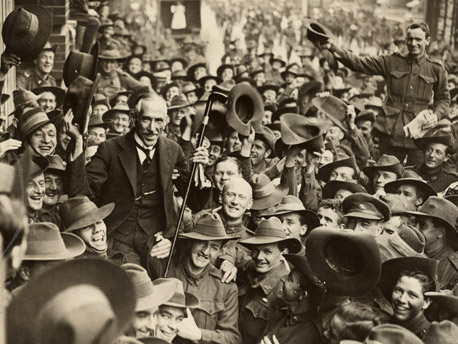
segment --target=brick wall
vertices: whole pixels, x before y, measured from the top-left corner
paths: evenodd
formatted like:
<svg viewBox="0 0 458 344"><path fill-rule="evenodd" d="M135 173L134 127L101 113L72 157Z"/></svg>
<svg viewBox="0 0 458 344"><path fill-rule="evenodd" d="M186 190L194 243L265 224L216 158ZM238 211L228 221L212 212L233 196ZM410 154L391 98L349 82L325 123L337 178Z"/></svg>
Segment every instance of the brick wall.
<svg viewBox="0 0 458 344"><path fill-rule="evenodd" d="M67 24L69 17L69 0L15 0L16 7L20 7L26 5L32 5L30 4L40 5L46 8L51 12L53 19L53 29L49 40L52 45L57 45L57 48L54 65L53 74L59 86L62 81L62 74L64 62L70 51L70 33Z"/></svg>

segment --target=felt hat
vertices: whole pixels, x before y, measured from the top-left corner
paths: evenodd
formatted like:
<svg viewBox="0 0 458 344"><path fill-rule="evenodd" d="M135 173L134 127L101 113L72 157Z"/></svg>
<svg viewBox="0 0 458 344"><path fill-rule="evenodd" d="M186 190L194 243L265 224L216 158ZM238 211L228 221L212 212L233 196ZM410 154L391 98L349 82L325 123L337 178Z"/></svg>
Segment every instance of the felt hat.
<svg viewBox="0 0 458 344"><path fill-rule="evenodd" d="M267 146L267 148L271 150L271 154L268 156L271 157L275 156L275 136L270 128L266 126L262 125L255 129L255 140L258 139L264 142Z"/></svg>
<svg viewBox="0 0 458 344"><path fill-rule="evenodd" d="M46 167L46 172L51 173L63 174L65 171L65 167L64 162L60 156L56 154L45 157L49 160L49 164L47 168Z"/></svg>
<svg viewBox="0 0 458 344"><path fill-rule="evenodd" d="M78 259L60 263L51 267L34 278L21 289L8 307L7 326L8 342L22 344L38 342L43 343L71 343L78 344L98 342L108 344L113 342L126 328L134 315L135 297L132 285L127 276L118 266L105 260L97 259Z"/></svg>
<svg viewBox="0 0 458 344"><path fill-rule="evenodd" d="M351 87L345 87L341 88L333 88L332 91L332 95L340 99L342 96L344 94L350 91L351 89Z"/></svg>
<svg viewBox="0 0 458 344"><path fill-rule="evenodd" d="M199 80L196 80L194 76L194 72L195 72L197 68L202 67L206 69L207 71L207 67L206 63L198 63L189 67L187 71L188 80L193 82L197 82Z"/></svg>
<svg viewBox="0 0 458 344"><path fill-rule="evenodd" d="M37 95L40 95L45 92L50 92L55 96L56 100L56 108L58 108L62 106L64 100L65 94L65 90L59 87L55 86L43 86L35 88L31 91Z"/></svg>
<svg viewBox="0 0 458 344"><path fill-rule="evenodd" d="M336 168L344 166L350 167L354 169L355 170L355 174L358 179L359 173L359 169L356 163L355 156L350 156L352 157L346 157L336 160L331 163L326 164L321 167L318 171L317 178L325 182L328 182L331 174Z"/></svg>
<svg viewBox="0 0 458 344"><path fill-rule="evenodd" d="M126 56L123 56L117 47L113 45L108 45L110 46L106 46L104 50L103 50L99 53L98 58L100 60L107 60L123 62L126 58Z"/></svg>
<svg viewBox="0 0 458 344"><path fill-rule="evenodd" d="M90 53L85 53L74 50L71 51L65 61L63 71L63 78L66 86L69 87L73 80L75 80L78 76L82 76L91 80L94 82L97 74L97 69L99 50L99 44L100 43L96 42L91 49Z"/></svg>
<svg viewBox="0 0 458 344"><path fill-rule="evenodd" d="M250 77L237 77L236 79L236 83L239 84L244 84L252 86L254 88L258 87L257 86L256 81Z"/></svg>
<svg viewBox="0 0 458 344"><path fill-rule="evenodd" d="M161 88L160 92L164 99L166 98L166 96L167 92L170 88L175 87L179 89L180 88L178 84L175 82L171 82L166 84Z"/></svg>
<svg viewBox="0 0 458 344"><path fill-rule="evenodd" d="M322 84L321 82L313 80L303 84L299 89L299 97L302 97L306 95L314 95L321 90L322 86Z"/></svg>
<svg viewBox="0 0 458 344"><path fill-rule="evenodd" d="M98 32L102 33L101 32L106 28L109 27L113 27L114 25L112 20L110 19L104 19L103 21L102 19L100 26L98 28Z"/></svg>
<svg viewBox="0 0 458 344"><path fill-rule="evenodd" d="M180 62L183 66L184 71L187 68L188 64L188 62L183 58L177 57L173 57L175 58L170 59L169 64L170 62L170 66L172 66L174 62Z"/></svg>
<svg viewBox="0 0 458 344"><path fill-rule="evenodd" d="M300 271L313 285L319 288L324 288L324 284L323 284L312 270L308 261L307 257L301 255L295 254L283 254L284 258L296 269Z"/></svg>
<svg viewBox="0 0 458 344"><path fill-rule="evenodd" d="M371 121L369 122L374 123L376 119L375 111L374 113L373 110L368 109L362 111L356 116L355 121L356 122L367 121Z"/></svg>
<svg viewBox="0 0 458 344"><path fill-rule="evenodd" d="M2 105L9 100L11 96L8 94L1 94L0 100L0 104Z"/></svg>
<svg viewBox="0 0 458 344"><path fill-rule="evenodd" d="M108 98L104 95L100 93L95 93L93 99L93 106L100 105L105 105L109 110L111 107L109 103Z"/></svg>
<svg viewBox="0 0 458 344"><path fill-rule="evenodd" d="M431 298L432 302L436 303L441 308L449 312L454 316L458 316L458 284L451 290L442 290L439 292L428 292L424 295Z"/></svg>
<svg viewBox="0 0 458 344"><path fill-rule="evenodd" d="M405 328L398 325L392 324L386 323L388 324L383 324L373 327L369 333L366 339L362 342L351 340L344 340L340 341L340 344L423 344L424 342L418 337L413 333Z"/></svg>
<svg viewBox="0 0 458 344"><path fill-rule="evenodd" d="M48 222L42 222L38 223L30 224L30 231L27 240L27 250L23 260L32 261L64 260L76 257L84 253L86 246L83 240L74 234L68 233L60 233L59 228L55 224Z"/></svg>
<svg viewBox="0 0 458 344"><path fill-rule="evenodd" d="M435 283L435 291L439 291L439 287L437 275L437 270L439 261L433 259L421 257L401 257L388 260L382 264L382 270L378 286L379 286L380 290L387 300L391 302L392 292L399 278L402 271L407 270L418 270L430 277Z"/></svg>
<svg viewBox="0 0 458 344"><path fill-rule="evenodd" d="M346 122L346 118L347 104L342 100L334 96L328 96L324 97L316 97L312 99L312 103L316 108L324 113L334 124L345 132L348 132L349 130L348 124Z"/></svg>
<svg viewBox="0 0 458 344"><path fill-rule="evenodd" d="M394 172L398 178L402 175L404 169L400 161L395 156L383 154L375 164L367 166L363 168L363 172L370 178L374 178L375 171L385 171Z"/></svg>
<svg viewBox="0 0 458 344"><path fill-rule="evenodd" d="M267 218L273 216L278 216L291 213L298 213L302 215L305 221L308 226L307 235L309 234L311 230L315 228L320 226L320 221L318 215L314 211L306 209L303 204L301 200L296 196L292 195L288 195L283 197L280 203L275 209L274 214L262 214L260 215Z"/></svg>
<svg viewBox="0 0 458 344"><path fill-rule="evenodd" d="M17 8L7 15L2 27L2 33L3 41L6 47L5 52L10 52L15 54L25 61L33 61L40 53L47 43L51 33L53 25L52 15L45 7L33 5L26 6Z"/></svg>
<svg viewBox="0 0 458 344"><path fill-rule="evenodd" d="M153 286L160 286L166 283L168 285L173 284L174 288L174 292L171 298L165 301L160 304L163 305L181 308L195 308L199 307L200 303L199 299L190 293L184 292L183 283L179 279L175 278L159 278L153 281Z"/></svg>
<svg viewBox="0 0 458 344"><path fill-rule="evenodd" d="M425 334L422 339L425 344L438 344L436 343L445 344L452 344L456 343L458 336L458 326L450 320L446 320L439 322L432 322L430 326Z"/></svg>
<svg viewBox="0 0 458 344"><path fill-rule="evenodd" d="M299 107L295 104L286 104L284 105L280 105L278 106L276 111L272 113L271 121L274 122L280 121L281 116L282 116L287 113L298 114L299 114ZM304 117L306 116L301 116Z"/></svg>
<svg viewBox="0 0 458 344"><path fill-rule="evenodd" d="M372 96L366 101L365 106L367 108L382 108L383 104L381 99L379 97L375 96Z"/></svg>
<svg viewBox="0 0 458 344"><path fill-rule="evenodd" d="M170 61L164 57L159 57L157 58L149 61L149 62L153 71L157 72L166 70L170 70Z"/></svg>
<svg viewBox="0 0 458 344"><path fill-rule="evenodd" d="M95 127L100 127L106 129L110 126L112 122L110 121L104 122L102 118L102 115L92 115L89 120L88 127L88 128Z"/></svg>
<svg viewBox="0 0 458 344"><path fill-rule="evenodd" d="M111 214L115 206L114 202L109 203L99 208L96 204L89 200L88 196L76 196L65 201L60 208L60 217L65 228L65 232L69 232L95 224L95 223L104 219Z"/></svg>
<svg viewBox="0 0 458 344"><path fill-rule="evenodd" d="M228 240L240 238L239 236L233 236L227 235L224 225L219 214L215 213L203 213L197 220L194 226L190 232L184 233L179 233L179 238L186 239L191 239L203 241L224 240Z"/></svg>
<svg viewBox="0 0 458 344"><path fill-rule="evenodd" d="M322 190L322 198L325 199L331 199L335 198L335 194L340 190L347 190L354 194L355 193L367 193L367 190L361 185L357 183L355 183L344 181L333 180L327 182Z"/></svg>
<svg viewBox="0 0 458 344"><path fill-rule="evenodd" d="M426 136L426 135L420 138L414 140L415 145L420 149L424 151L427 148L430 143L439 143L448 146L449 148L454 149L453 140L452 135L448 132L441 130L437 130L439 131L435 131L433 134Z"/></svg>
<svg viewBox="0 0 458 344"><path fill-rule="evenodd" d="M280 203L283 197L287 195L289 189L287 185L283 184L275 185L275 183L268 178L265 174L254 174L251 178L250 183L253 189L253 204L251 208L255 210L260 210L267 209Z"/></svg>
<svg viewBox="0 0 458 344"><path fill-rule="evenodd" d="M280 118L281 141L287 145L298 145L312 151L320 151L321 148L324 148L323 135L324 130L327 123L321 122L320 124L304 116L290 113L285 113Z"/></svg>
<svg viewBox="0 0 458 344"><path fill-rule="evenodd" d="M211 135L215 135L222 132L227 126L226 117L227 109L227 105L218 99L215 99L212 104L211 110L209 113L209 119L206 132L207 132ZM195 111L196 113L193 120L192 131L192 136L200 130L204 116L209 94L205 93L199 100L195 105Z"/></svg>
<svg viewBox="0 0 458 344"><path fill-rule="evenodd" d="M222 74L225 69L229 69L233 71L235 76L235 70L234 65L230 64L222 64L217 68L217 72L216 73L218 77L222 78Z"/></svg>
<svg viewBox="0 0 458 344"><path fill-rule="evenodd" d="M26 111L20 118L18 122L18 127L20 135L24 139L43 126L51 122L50 121L47 115L40 106L35 108L32 108Z"/></svg>
<svg viewBox="0 0 458 344"><path fill-rule="evenodd" d="M311 21L306 25L307 31L307 38L316 46L318 41L319 42L323 44L324 44L334 37L332 31L327 28L323 25L315 21Z"/></svg>
<svg viewBox="0 0 458 344"><path fill-rule="evenodd" d="M94 82L82 76L78 76L69 86L66 93L63 106L63 110L65 114L71 107L74 117L74 121L79 127L80 132L83 134L87 131L87 127L89 120L89 111L95 91L96 90L100 79L100 75L97 75Z"/></svg>
<svg viewBox="0 0 458 344"><path fill-rule="evenodd" d="M277 85L271 83L267 83L260 87L258 87L258 90L261 95L266 91L268 90L272 90L278 93L280 87Z"/></svg>
<svg viewBox="0 0 458 344"><path fill-rule="evenodd" d="M421 191L424 195L424 200L431 196L437 196L436 191L427 183L415 172L410 170L406 170L401 176L401 178L391 182L389 182L384 185L384 189L387 193L391 193L395 194L401 185L411 185Z"/></svg>
<svg viewBox="0 0 458 344"><path fill-rule="evenodd" d="M126 115L130 116L132 111L130 109L128 105L124 104L118 104L111 109L105 112L102 116L103 121L106 122L107 122L113 119L113 116L118 113L122 113Z"/></svg>
<svg viewBox="0 0 458 344"><path fill-rule="evenodd" d="M302 245L299 239L287 236L287 235L283 229L283 225L279 219L275 217L272 217L268 219L261 219L261 220L257 227L253 237L248 238L240 240L238 243L249 248L253 245L262 245L282 242L289 249L289 253L297 254L302 249Z"/></svg>
<svg viewBox="0 0 458 344"><path fill-rule="evenodd" d="M283 79L285 79L287 74L291 74L297 77L298 75L299 77L302 73L302 72L297 64L292 64L288 66L287 66L285 70L282 72L280 74Z"/></svg>
<svg viewBox="0 0 458 344"><path fill-rule="evenodd" d="M271 65L275 62L279 62L281 64L280 68L282 68L286 66L286 62L280 57L278 56L274 56L270 58L269 62Z"/></svg>
<svg viewBox="0 0 458 344"><path fill-rule="evenodd" d="M249 136L251 127L252 125L255 129L259 127L264 116L263 106L263 102L261 97L257 90L248 85L242 84L238 84L232 88L229 94L228 110L226 116L227 123L239 133L245 136Z"/></svg>
<svg viewBox="0 0 458 344"><path fill-rule="evenodd" d="M250 73L250 77L254 79L255 76L259 74L264 73L265 75L265 70L261 67L260 67L256 69Z"/></svg>
<svg viewBox="0 0 458 344"><path fill-rule="evenodd" d="M198 80L199 85L200 85L203 89L207 80L216 80L214 81L218 84L222 82L222 79L218 76L211 75L208 75L204 76Z"/></svg>
<svg viewBox="0 0 458 344"><path fill-rule="evenodd" d="M13 101L15 108L17 108L23 105L31 103L36 103L38 106L37 102L39 98L40 100L40 96L38 96L31 91L23 89L13 90Z"/></svg>
<svg viewBox="0 0 458 344"><path fill-rule="evenodd" d="M365 219L372 220L380 220L387 221L391 215L391 211L388 205L384 202L372 195L365 193L355 193L348 196L343 200L342 205L343 212L345 217L352 217Z"/></svg>
<svg viewBox="0 0 458 344"><path fill-rule="evenodd" d="M429 217L434 218L440 220L444 223L450 234L454 236L456 242L458 235L456 228L456 224L458 216L458 208L451 202L443 198L436 196L430 196L420 208L416 211L409 211L405 212L416 217Z"/></svg>
<svg viewBox="0 0 458 344"><path fill-rule="evenodd" d="M327 227L318 227L311 232L306 241L306 250L310 265L312 269L321 281L325 283L327 288L338 295L353 296L361 296L366 294L372 290L377 284L381 270L381 263L378 245L374 237L370 233L357 232L350 230Z"/></svg>
<svg viewBox="0 0 458 344"><path fill-rule="evenodd" d="M136 297L135 313L153 308L156 308L168 300L174 295L176 286L171 280L158 285L154 285L150 278L146 269L139 265L131 263L128 263L121 265L121 269L126 273L133 285L134 293Z"/></svg>
<svg viewBox="0 0 458 344"><path fill-rule="evenodd" d="M186 80L187 78L187 74L185 70L177 70L173 72L172 73L171 80L173 81L182 80Z"/></svg>
<svg viewBox="0 0 458 344"><path fill-rule="evenodd" d="M168 108L168 111L176 109L178 109L190 106L191 104L188 103L186 96L182 94L177 94L179 95L174 96L171 102L171 104Z"/></svg>
<svg viewBox="0 0 458 344"><path fill-rule="evenodd" d="M382 235L377 238L379 246L382 262L395 258L413 256L426 257L424 253L425 245L425 237L417 228L409 225L402 224L392 235Z"/></svg>
<svg viewBox="0 0 458 344"><path fill-rule="evenodd" d="M197 88L193 83L189 82L188 82L184 84L182 88L182 94L186 94L185 95L191 92L195 92L198 99L199 98L203 96L204 90L201 88Z"/></svg>
<svg viewBox="0 0 458 344"><path fill-rule="evenodd" d="M146 77L150 80L152 87L153 91L157 89L157 80L155 76L151 73L147 71L142 70L134 75L134 78L138 80L140 80L141 77Z"/></svg>

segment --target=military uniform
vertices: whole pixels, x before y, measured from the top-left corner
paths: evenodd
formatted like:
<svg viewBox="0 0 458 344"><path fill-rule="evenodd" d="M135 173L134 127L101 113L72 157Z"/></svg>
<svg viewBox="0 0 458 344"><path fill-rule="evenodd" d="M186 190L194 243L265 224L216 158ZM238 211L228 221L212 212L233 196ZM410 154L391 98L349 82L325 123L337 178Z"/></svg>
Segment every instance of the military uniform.
<svg viewBox="0 0 458 344"><path fill-rule="evenodd" d="M458 254L448 245L430 255L427 257L438 260L439 262L437 273L440 286L441 289L453 289L458 282Z"/></svg>
<svg viewBox="0 0 458 344"><path fill-rule="evenodd" d="M441 192L445 190L449 185L457 181L458 181L458 174L455 172L448 172L443 169L438 172L438 173L431 175L428 172L425 165L423 164L415 166L414 171L422 178L437 192Z"/></svg>
<svg viewBox="0 0 458 344"><path fill-rule="evenodd" d="M21 70L17 70L16 75L16 84L18 89L20 88L28 90L34 89L38 87L47 86L56 86L57 84L55 78L49 74L44 77L46 78L41 78L38 74L36 67L32 68L29 68Z"/></svg>
<svg viewBox="0 0 458 344"><path fill-rule="evenodd" d="M281 278L290 274L286 265L283 260L282 263L265 274L259 275L254 268L254 263L250 263L245 279L239 287L239 301L240 305L239 312L239 326L243 344L259 344L266 327L274 312L278 310L281 302L278 298L278 291L282 284Z"/></svg>
<svg viewBox="0 0 458 344"><path fill-rule="evenodd" d="M406 54L394 53L396 54L361 58L350 52L342 49L335 49L335 54L339 61L352 70L370 75L380 75L385 78L387 85L387 98L383 108L383 112L378 116L374 127L380 135L381 145L385 150L395 147L390 153L382 150L381 154L395 154L401 162L405 159L405 149L412 150L407 153L413 153L417 149L412 140L405 137L403 127L415 118L419 112L428 108L432 97L434 96L434 104L433 109L439 120L448 114L450 103L450 95L447 88L447 73L441 64L425 54L413 59Z"/></svg>

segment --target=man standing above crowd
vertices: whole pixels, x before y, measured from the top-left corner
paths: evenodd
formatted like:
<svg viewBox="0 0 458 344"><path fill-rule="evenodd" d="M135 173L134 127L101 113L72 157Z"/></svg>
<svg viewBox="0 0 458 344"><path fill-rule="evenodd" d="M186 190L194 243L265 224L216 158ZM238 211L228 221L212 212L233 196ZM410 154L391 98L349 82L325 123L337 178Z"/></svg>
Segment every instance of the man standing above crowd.
<svg viewBox="0 0 458 344"><path fill-rule="evenodd" d="M138 100L134 108L135 127L128 134L101 143L90 163L84 169L83 138L71 121L73 116L68 114L65 118L65 127L76 143L67 167L68 192L71 197L77 195L86 195L90 197L99 197L99 206L115 201L115 209L106 219L109 237L113 242L112 248L125 254L127 261L139 264L146 258L147 241L156 239L161 242L153 247L151 254L159 253L160 258L167 257L170 241L157 235L162 230L165 237L170 237L173 233L175 222L173 191L174 183L181 194L185 193L189 177L189 168L182 149L179 145L162 135L167 123L167 107L165 101L156 94L147 94ZM208 200L210 189L200 189L193 184L187 206L196 211L200 210ZM204 147L199 147L194 152L191 162L208 164L208 150ZM175 168L179 174L173 173Z"/></svg>
<svg viewBox="0 0 458 344"><path fill-rule="evenodd" d="M56 86L56 81L54 77L50 74L52 71L54 66L55 48L48 44L40 53L34 61L34 65L32 68L18 69L16 76L16 85L18 89L22 89L31 90L41 86Z"/></svg>
<svg viewBox="0 0 458 344"><path fill-rule="evenodd" d="M406 44L409 52L405 54L396 53L392 55L386 55L360 58L349 51L342 49L331 43L319 44L321 49L329 49L339 61L352 70L371 75L380 75L386 78L387 86L387 99L383 107L385 112L378 116L374 127L380 135L380 153L394 155L402 162L407 157L407 165L422 163L423 158L411 139L405 137L403 127L414 119L419 112L428 108L430 100L434 95L433 113L430 119L424 123L422 129L429 129L434 127L441 118L448 114L450 102L450 95L447 88L447 76L444 67L438 62L426 55L426 49L431 40L429 26L424 23L413 23L406 29Z"/></svg>

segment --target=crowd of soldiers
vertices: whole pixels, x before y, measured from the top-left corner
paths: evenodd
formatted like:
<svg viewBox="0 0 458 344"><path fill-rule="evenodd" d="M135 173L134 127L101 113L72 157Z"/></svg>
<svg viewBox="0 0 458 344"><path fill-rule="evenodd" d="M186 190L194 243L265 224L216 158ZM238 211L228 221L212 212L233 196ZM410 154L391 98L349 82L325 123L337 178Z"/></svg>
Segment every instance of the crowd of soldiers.
<svg viewBox="0 0 458 344"><path fill-rule="evenodd" d="M290 42L299 59L296 63L273 54L267 28L243 50L231 41L215 74L210 72L201 43L191 35L178 44L169 28L154 51L134 39L139 25L118 13L110 13L108 3L90 9L85 1L71 1L71 16L84 28L67 58L60 79L53 73L57 47L49 44L52 22L50 11L40 6L18 7L8 15L1 30L6 48L1 55L0 90L8 73L16 73L16 88L11 95L1 93L2 104L12 98L14 113L2 113L0 124L0 237L4 285L0 306L0 328L9 343L152 343L285 344L308 343L458 343L458 79L451 67L426 54L432 40L427 23L410 23L401 29L402 41L390 55L359 56L337 42L338 32L307 18L303 40ZM264 17L275 29L274 14ZM264 52L256 53L263 35Z"/></svg>

